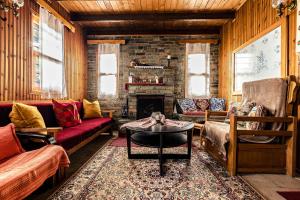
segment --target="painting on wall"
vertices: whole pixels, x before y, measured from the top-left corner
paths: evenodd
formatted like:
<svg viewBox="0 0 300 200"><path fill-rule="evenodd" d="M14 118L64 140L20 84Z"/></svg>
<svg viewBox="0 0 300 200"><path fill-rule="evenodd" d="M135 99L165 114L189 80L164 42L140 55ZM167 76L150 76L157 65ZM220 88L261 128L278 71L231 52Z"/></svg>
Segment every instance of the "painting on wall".
<svg viewBox="0 0 300 200"><path fill-rule="evenodd" d="M238 50L234 54L234 82L233 91L236 93L241 93L242 89L242 84L245 82L252 81L269 78L280 77L281 75L281 25L279 27L266 34L243 48Z"/></svg>

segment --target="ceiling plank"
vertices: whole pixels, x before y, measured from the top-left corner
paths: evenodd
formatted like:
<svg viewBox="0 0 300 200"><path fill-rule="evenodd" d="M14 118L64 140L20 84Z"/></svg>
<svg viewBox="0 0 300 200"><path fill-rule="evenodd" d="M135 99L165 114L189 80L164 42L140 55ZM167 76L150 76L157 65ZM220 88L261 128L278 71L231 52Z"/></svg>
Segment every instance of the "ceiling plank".
<svg viewBox="0 0 300 200"><path fill-rule="evenodd" d="M210 12L188 13L146 13L116 14L95 14L91 15L81 14L75 13L71 14L71 20L74 21L93 21L97 22L106 21L117 21L138 20L144 20L142 21L149 20L167 21L174 20L193 20L214 19L234 19L235 17L235 12L233 11L220 11L216 12Z"/></svg>
<svg viewBox="0 0 300 200"><path fill-rule="evenodd" d="M160 29L153 29L152 27L148 28L142 27L143 28L130 27L126 27L118 28L120 27L112 28L104 28L86 27L86 34L89 35L219 35L220 33L220 27L216 26L213 26L209 27L202 27L188 28L166 29L158 28Z"/></svg>

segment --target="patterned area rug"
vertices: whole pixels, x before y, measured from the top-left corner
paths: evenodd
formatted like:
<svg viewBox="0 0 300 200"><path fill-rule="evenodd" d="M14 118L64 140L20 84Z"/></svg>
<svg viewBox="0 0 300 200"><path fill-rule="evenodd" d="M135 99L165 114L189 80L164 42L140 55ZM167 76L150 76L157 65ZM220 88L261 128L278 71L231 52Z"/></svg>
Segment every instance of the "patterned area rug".
<svg viewBox="0 0 300 200"><path fill-rule="evenodd" d="M224 169L219 165L204 152L197 148L193 148L192 158L190 161L186 160L168 160L165 164L166 175L162 177L159 176L158 160L127 160L127 151L126 147L107 146L100 150L76 173L65 182L49 199L117 199L141 199L145 200L152 199L156 200L161 199L209 199L213 200L220 199L247 199L251 200L262 199L240 176L228 177ZM157 150L143 147L133 147L133 153L142 152L157 152ZM179 147L178 148L168 149L168 152L185 153L187 148Z"/></svg>

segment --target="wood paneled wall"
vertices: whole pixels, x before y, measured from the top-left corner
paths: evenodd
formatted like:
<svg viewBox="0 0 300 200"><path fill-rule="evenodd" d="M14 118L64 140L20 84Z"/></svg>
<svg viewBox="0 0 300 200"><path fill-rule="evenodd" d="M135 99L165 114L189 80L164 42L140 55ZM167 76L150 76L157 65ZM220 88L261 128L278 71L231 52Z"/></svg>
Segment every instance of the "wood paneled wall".
<svg viewBox="0 0 300 200"><path fill-rule="evenodd" d="M295 11L289 15L285 14L282 18L277 17L276 10L272 8L270 0L248 0L237 12L236 19L225 24L222 29L221 34L220 62L219 73L219 96L226 98L228 102L232 100L235 101L240 99L240 96L236 96L232 94L233 69L232 62L232 55L233 51L253 38L259 35L280 21L287 21L287 29L285 33L282 33L283 37L286 37L284 46L286 46L287 50L288 59L286 59L287 67L287 71L286 75L293 74L298 76L299 72L296 66L295 41L296 27L296 13Z"/></svg>
<svg viewBox="0 0 300 200"><path fill-rule="evenodd" d="M32 7L35 11L37 9L37 5L29 0L25 0L25 6L20 9L20 14L19 18L14 17L11 12L6 13L0 12L1 16L7 16L7 22L0 20L0 101L21 100L36 100L40 99L40 95L32 92L31 81L32 55L31 40L32 24L31 26L32 16ZM66 81L68 96L70 98L76 99L83 98L85 94L86 80L86 51L85 36L80 26L76 26L76 31L74 34L65 28L65 41L64 45L66 77Z"/></svg>
<svg viewBox="0 0 300 200"><path fill-rule="evenodd" d="M80 26L76 24L76 32L74 33L69 30L65 27L64 38L64 50L66 71L66 80L67 86L68 96L73 99L81 99L86 96L87 78L87 46L86 42L85 35Z"/></svg>

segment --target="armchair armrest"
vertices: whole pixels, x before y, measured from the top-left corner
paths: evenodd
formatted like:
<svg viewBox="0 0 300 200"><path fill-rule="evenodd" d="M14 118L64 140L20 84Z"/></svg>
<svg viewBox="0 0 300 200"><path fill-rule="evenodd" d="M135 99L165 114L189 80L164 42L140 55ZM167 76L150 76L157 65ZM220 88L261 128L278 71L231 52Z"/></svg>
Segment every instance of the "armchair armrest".
<svg viewBox="0 0 300 200"><path fill-rule="evenodd" d="M285 131L283 130L241 130L237 128L237 121L248 121L265 122L289 123L293 123L295 119L293 118L296 118L291 116L289 117L274 117L270 116L266 117L257 117L239 116L231 116L230 119L230 124L235 126L235 129L234 127L237 136L245 135L264 136L277 136L292 137L294 133L292 130Z"/></svg>
<svg viewBox="0 0 300 200"><path fill-rule="evenodd" d="M52 127L50 128L16 128L17 133L18 132L25 133L32 133L30 134L35 133L46 132L48 133L44 135L48 135L51 136L55 138L56 134L62 130L64 128L60 127ZM42 133L41 135L43 135Z"/></svg>
<svg viewBox="0 0 300 200"><path fill-rule="evenodd" d="M100 112L105 113L107 113L109 117L109 118L113 118L113 112L114 114L115 110L103 110Z"/></svg>
<svg viewBox="0 0 300 200"><path fill-rule="evenodd" d="M28 133L20 132L16 132L16 134L20 140L25 139L40 139L44 141L45 143L50 144L55 144L56 142L55 138L53 136L37 133L32 133L26 132Z"/></svg>

